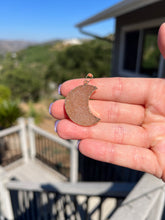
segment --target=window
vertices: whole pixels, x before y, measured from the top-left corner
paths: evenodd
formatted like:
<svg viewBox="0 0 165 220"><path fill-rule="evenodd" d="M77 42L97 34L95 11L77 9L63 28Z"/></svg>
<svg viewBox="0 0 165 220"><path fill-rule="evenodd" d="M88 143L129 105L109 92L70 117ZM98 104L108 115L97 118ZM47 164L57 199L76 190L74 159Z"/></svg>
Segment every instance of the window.
<svg viewBox="0 0 165 220"><path fill-rule="evenodd" d="M157 40L158 28L147 28L149 29L144 29L132 31L126 31L124 37L124 43L123 62L122 69L126 72L130 72L142 75L146 75L152 77L153 77L157 76L159 71L160 53L157 44Z"/></svg>
<svg viewBox="0 0 165 220"><path fill-rule="evenodd" d="M158 29L156 28L154 29L150 29L144 30L143 45L142 55L141 58L140 73L149 74L155 76L159 73L158 72L160 57L160 53L157 44L157 39Z"/></svg>
<svg viewBox="0 0 165 220"><path fill-rule="evenodd" d="M139 31L135 31L131 32L127 32L125 36L125 43L124 60L124 69L127 70L132 71L136 71L136 63L137 57L138 43L139 35Z"/></svg>

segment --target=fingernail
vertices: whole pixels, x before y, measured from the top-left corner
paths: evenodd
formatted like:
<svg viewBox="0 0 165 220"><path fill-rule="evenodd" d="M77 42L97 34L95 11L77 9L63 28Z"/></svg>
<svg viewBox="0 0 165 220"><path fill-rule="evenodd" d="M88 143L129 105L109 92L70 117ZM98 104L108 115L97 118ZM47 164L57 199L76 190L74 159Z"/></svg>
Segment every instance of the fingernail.
<svg viewBox="0 0 165 220"><path fill-rule="evenodd" d="M77 143L77 149L79 149L79 145L81 141L82 140L78 140Z"/></svg>
<svg viewBox="0 0 165 220"><path fill-rule="evenodd" d="M57 126L60 120L56 120L55 123L55 132L57 132Z"/></svg>
<svg viewBox="0 0 165 220"><path fill-rule="evenodd" d="M52 102L49 106L49 114L52 115L51 110L53 104Z"/></svg>
<svg viewBox="0 0 165 220"><path fill-rule="evenodd" d="M62 85L61 83L58 87L58 94L61 95L62 95L61 92L61 85Z"/></svg>

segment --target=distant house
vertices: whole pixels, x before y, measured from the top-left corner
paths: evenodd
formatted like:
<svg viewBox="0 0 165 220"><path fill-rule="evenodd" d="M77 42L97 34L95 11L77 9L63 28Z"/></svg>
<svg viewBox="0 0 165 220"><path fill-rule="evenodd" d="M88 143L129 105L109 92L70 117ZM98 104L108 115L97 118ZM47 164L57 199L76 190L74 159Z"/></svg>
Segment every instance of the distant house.
<svg viewBox="0 0 165 220"><path fill-rule="evenodd" d="M76 38L71 39L65 40L63 42L63 45L81 45L82 43L82 41Z"/></svg>
<svg viewBox="0 0 165 220"><path fill-rule="evenodd" d="M112 76L151 77L165 77L165 62L158 49L157 44L157 35L159 27L161 23L165 22L165 0L123 0L117 4L99 13L76 25L78 28L82 28L87 25L107 19L116 18L116 26L114 48L113 52L112 69Z"/></svg>

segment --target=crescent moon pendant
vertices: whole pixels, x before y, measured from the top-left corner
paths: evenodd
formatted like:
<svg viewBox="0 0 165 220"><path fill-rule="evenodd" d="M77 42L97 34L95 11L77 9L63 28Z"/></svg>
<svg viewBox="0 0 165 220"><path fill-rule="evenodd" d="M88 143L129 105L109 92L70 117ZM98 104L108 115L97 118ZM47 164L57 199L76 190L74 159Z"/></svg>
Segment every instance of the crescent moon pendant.
<svg viewBox="0 0 165 220"><path fill-rule="evenodd" d="M92 94L97 88L96 86L88 85L81 85L70 91L65 100L65 109L68 116L71 120L77 124L84 126L90 126L96 124L100 119L93 115L89 108L88 102Z"/></svg>

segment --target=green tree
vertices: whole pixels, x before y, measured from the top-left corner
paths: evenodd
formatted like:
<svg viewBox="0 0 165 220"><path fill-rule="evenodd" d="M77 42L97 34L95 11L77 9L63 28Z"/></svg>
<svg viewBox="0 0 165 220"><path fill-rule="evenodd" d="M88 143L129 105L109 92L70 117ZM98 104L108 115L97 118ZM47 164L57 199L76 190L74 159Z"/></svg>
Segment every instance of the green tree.
<svg viewBox="0 0 165 220"><path fill-rule="evenodd" d="M39 97L44 86L44 83L42 73L41 74L38 72L30 68L23 68L19 67L12 70L8 70L2 74L2 82L11 89L13 97L18 98L25 100L33 99L34 100L38 100Z"/></svg>
<svg viewBox="0 0 165 220"><path fill-rule="evenodd" d="M16 98L20 98L22 100L32 100L36 101L42 96L49 93L49 82L61 83L66 80L74 78L84 77L88 72L92 72L94 75L94 77L104 77L110 75L110 68L111 52L112 44L104 41L96 40L91 40L80 45L72 46L66 46L61 42L55 42L48 44L35 45L24 50L20 51L14 56L10 53L6 54L6 56L0 59L0 82L11 89L12 93L12 97Z"/></svg>
<svg viewBox="0 0 165 220"><path fill-rule="evenodd" d="M88 72L92 72L93 73L95 77L102 77L109 76L110 74L110 65L111 55L110 51L112 46L110 43L101 41L99 40L93 40L79 45L67 47L65 50L60 51L56 56L56 60L53 62L51 62L46 73L46 80L52 80L56 82L57 83L61 83L66 80L73 78L75 78L84 77Z"/></svg>

